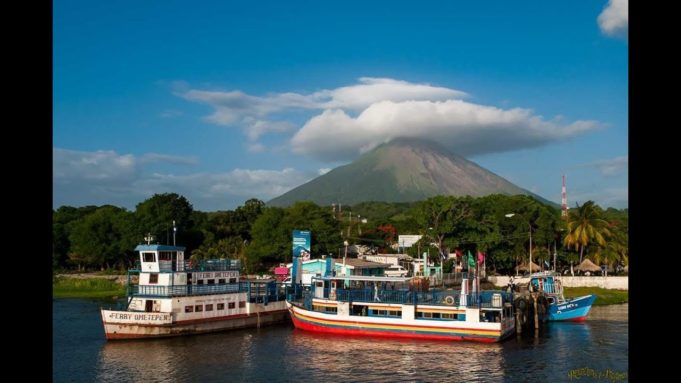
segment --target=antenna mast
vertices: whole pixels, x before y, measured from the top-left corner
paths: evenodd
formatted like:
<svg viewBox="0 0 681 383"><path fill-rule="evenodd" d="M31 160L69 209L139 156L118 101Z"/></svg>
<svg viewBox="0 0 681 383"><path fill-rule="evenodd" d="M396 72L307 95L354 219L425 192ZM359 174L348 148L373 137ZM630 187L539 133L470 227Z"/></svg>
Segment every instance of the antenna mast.
<svg viewBox="0 0 681 383"><path fill-rule="evenodd" d="M567 203L566 182L566 177L564 174L562 177L562 196L561 205L562 211L561 216L566 218L566 222L568 219L568 207Z"/></svg>

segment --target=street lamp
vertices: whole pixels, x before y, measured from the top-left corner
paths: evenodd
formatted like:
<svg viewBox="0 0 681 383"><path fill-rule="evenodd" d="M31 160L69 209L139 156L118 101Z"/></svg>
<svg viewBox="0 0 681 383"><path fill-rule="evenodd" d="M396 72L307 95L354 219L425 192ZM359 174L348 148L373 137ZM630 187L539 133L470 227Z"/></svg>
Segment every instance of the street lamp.
<svg viewBox="0 0 681 383"><path fill-rule="evenodd" d="M532 273L532 234L531 236L532 230L532 226L530 222L528 220L529 230L529 265L530 273ZM505 217L510 218L516 215L516 213L508 213L510 214L505 214ZM525 217L519 214L517 214L523 218L525 218Z"/></svg>

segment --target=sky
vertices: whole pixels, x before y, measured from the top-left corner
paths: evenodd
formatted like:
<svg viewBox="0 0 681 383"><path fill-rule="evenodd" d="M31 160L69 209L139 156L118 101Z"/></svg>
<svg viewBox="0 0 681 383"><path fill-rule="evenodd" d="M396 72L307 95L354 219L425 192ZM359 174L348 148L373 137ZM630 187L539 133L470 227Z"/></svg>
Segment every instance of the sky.
<svg viewBox="0 0 681 383"><path fill-rule="evenodd" d="M628 4L626 0L564 2L450 1L200 1L128 1L106 2L62 0L53 3L53 207L113 204L130 209L156 193L174 192L185 196L197 211L231 210L252 198L269 200L336 167L348 163L382 143L401 136L434 140L510 181L559 204L563 173L567 177L568 206L593 200L603 207L628 207Z"/></svg>

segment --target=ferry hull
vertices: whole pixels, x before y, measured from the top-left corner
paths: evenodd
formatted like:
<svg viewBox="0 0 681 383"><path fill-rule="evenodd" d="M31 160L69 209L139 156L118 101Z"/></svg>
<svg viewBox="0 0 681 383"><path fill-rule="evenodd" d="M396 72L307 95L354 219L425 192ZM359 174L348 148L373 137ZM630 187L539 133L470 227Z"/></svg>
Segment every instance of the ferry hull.
<svg viewBox="0 0 681 383"><path fill-rule="evenodd" d="M459 328L401 324L383 323L365 323L358 321L335 320L307 310L294 304L288 303L292 322L297 329L316 332L345 335L372 336L378 337L457 341L471 341L489 343L499 342L513 333L514 328L508 328L503 331L471 328Z"/></svg>
<svg viewBox="0 0 681 383"><path fill-rule="evenodd" d="M289 316L286 308L280 309L255 313L213 318L201 319L161 324L141 323L119 323L107 321L111 311L102 310L106 340L156 338L224 331L236 329L258 327L287 322Z"/></svg>
<svg viewBox="0 0 681 383"><path fill-rule="evenodd" d="M596 297L595 295L587 295L589 296L578 297L562 303L549 306L549 321L569 321L580 322L585 320Z"/></svg>

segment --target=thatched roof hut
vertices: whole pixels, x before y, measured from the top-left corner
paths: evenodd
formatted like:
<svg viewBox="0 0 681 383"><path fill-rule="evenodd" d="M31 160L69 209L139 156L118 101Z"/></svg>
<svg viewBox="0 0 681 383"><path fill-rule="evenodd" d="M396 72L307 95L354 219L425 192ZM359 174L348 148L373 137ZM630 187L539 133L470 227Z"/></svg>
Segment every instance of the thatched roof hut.
<svg viewBox="0 0 681 383"><path fill-rule="evenodd" d="M522 264L516 267L517 270L525 272L526 271L530 271L530 267L525 263ZM541 268L541 267L533 262L531 264L532 271L530 272L539 272Z"/></svg>
<svg viewBox="0 0 681 383"><path fill-rule="evenodd" d="M594 272L601 271L601 267L595 264L591 261L590 260L585 258L581 264L575 267L575 270L581 271L585 272L586 271Z"/></svg>

